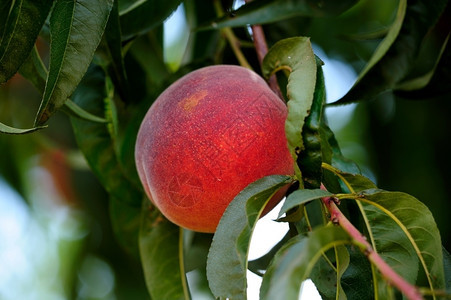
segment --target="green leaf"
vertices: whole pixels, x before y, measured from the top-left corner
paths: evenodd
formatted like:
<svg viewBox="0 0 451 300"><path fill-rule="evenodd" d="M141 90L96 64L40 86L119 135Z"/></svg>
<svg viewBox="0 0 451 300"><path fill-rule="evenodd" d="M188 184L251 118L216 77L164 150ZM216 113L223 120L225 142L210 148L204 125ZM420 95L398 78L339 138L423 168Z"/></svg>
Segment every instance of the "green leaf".
<svg viewBox="0 0 451 300"><path fill-rule="evenodd" d="M104 118L99 117L90 113L87 111L83 109L74 102L69 99L67 99L62 109L65 113L71 116L82 119L83 120L100 123L108 123L108 121Z"/></svg>
<svg viewBox="0 0 451 300"><path fill-rule="evenodd" d="M120 21L123 40L127 40L139 35L144 34L162 23L165 19L169 17L172 12L175 11L182 1L180 0L169 0L165 1L157 0L144 0L140 1L136 1L126 6L119 3L120 7Z"/></svg>
<svg viewBox="0 0 451 300"><path fill-rule="evenodd" d="M104 36L105 51L107 52L109 64L107 67L108 72L113 81L118 92L122 100L128 102L129 93L129 89L126 71L125 70L124 61L122 51L121 34L122 36L119 20L118 1L115 1L111 12L108 21Z"/></svg>
<svg viewBox="0 0 451 300"><path fill-rule="evenodd" d="M36 46L34 46L29 56L20 67L19 71L22 76L31 82L36 89L43 95L45 89L46 79L48 74L47 70L40 57Z"/></svg>
<svg viewBox="0 0 451 300"><path fill-rule="evenodd" d="M216 230L209 253L207 263L207 275L209 282L210 289L216 297L236 299L246 299L246 274L248 262L247 258L252 234L256 224L266 204L275 193L283 187L292 182L292 178L288 176L275 175L265 177L247 186L244 190L239 193L229 205L223 215Z"/></svg>
<svg viewBox="0 0 451 300"><path fill-rule="evenodd" d="M49 72L43 97L36 119L35 124L40 125L44 124L64 103L71 95L81 80L89 66L105 29L109 14L112 8L113 0L56 0L52 12L50 19L50 33L51 37L50 52L50 61Z"/></svg>
<svg viewBox="0 0 451 300"><path fill-rule="evenodd" d="M142 208L129 205L112 195L109 202L109 210L112 228L114 232L116 239L125 251L130 255L138 259L140 254L139 251L139 234L141 222L140 213ZM144 199L145 202L150 200Z"/></svg>
<svg viewBox="0 0 451 300"><path fill-rule="evenodd" d="M40 126L27 129L22 129L11 127L0 122L0 133L11 134L23 134L32 133L32 132L48 127L46 126Z"/></svg>
<svg viewBox="0 0 451 300"><path fill-rule="evenodd" d="M447 0L440 0L432 2L425 0L414 0L407 2L407 0L400 0L397 15L385 39L381 42L354 85L347 94L332 104L344 104L364 100L368 100L385 91L393 89L407 74L421 45L422 40L428 31L436 22L446 5Z"/></svg>
<svg viewBox="0 0 451 300"><path fill-rule="evenodd" d="M323 151L322 147L324 144L321 140L321 125L323 117L323 105L325 101L325 84L322 69L323 62L317 57L317 72L315 90L312 105L308 116L305 121L302 131L302 137L305 149L301 152L298 158L298 164L302 172L305 188L313 189L320 187L322 180L322 173Z"/></svg>
<svg viewBox="0 0 451 300"><path fill-rule="evenodd" d="M402 256L402 263L399 262L399 255L408 250L398 245L406 245L400 240L404 237L399 234L393 235L386 230L397 231L404 234L412 246L419 259L427 278L429 286L432 291L436 291L445 288L443 264L443 258L440 234L431 212L425 205L412 196L399 192L391 192L375 189L361 191L359 200L370 205L384 213L395 222L397 226L391 225L384 225L377 219L373 224L370 218L373 215L367 206L365 210L369 218L373 231L379 229L374 234L374 239L378 238L381 243L386 247L395 247L392 249L385 249L380 254L395 270L411 279L412 275L407 272L412 272L412 268L406 265L400 265L409 262L406 258L407 254ZM385 255L389 250L394 252L390 254Z"/></svg>
<svg viewBox="0 0 451 300"><path fill-rule="evenodd" d="M268 52L263 61L262 69L263 75L267 78L274 73L283 69L290 71L287 87L288 100L288 114L285 126L286 135L290 152L296 162L299 154L304 148L302 137L302 130L305 119L309 114L312 103L315 90L317 66L309 38L303 37L296 37L282 40L276 43ZM296 165L296 174L301 181L300 171Z"/></svg>
<svg viewBox="0 0 451 300"><path fill-rule="evenodd" d="M236 10L231 12L222 18L217 19L207 26L203 26L198 29L233 27L250 25L255 24L264 24L271 23L296 17L322 17L339 15L351 7L359 1L355 0L338 1L330 0L321 1L315 0L260 0L247 3Z"/></svg>
<svg viewBox="0 0 451 300"><path fill-rule="evenodd" d="M5 82L11 78L18 70L22 64L28 57L33 47L39 33L49 13L53 3L51 0L15 0L13 4L7 18L0 44L0 84Z"/></svg>
<svg viewBox="0 0 451 300"><path fill-rule="evenodd" d="M312 231L308 236L289 246L281 249L278 255L271 264L263 279L260 295L260 299L283 299L287 300L294 299L298 299L299 291L302 282L308 278L318 260L322 257L323 253L332 248L352 243L350 236L340 227L330 226L325 226Z"/></svg>
<svg viewBox="0 0 451 300"><path fill-rule="evenodd" d="M13 0L3 0L5 1L0 1L0 40L1 42L4 32L4 30L6 26L8 20L8 16L13 2Z"/></svg>
<svg viewBox="0 0 451 300"><path fill-rule="evenodd" d="M333 194L325 190L319 189L299 189L290 194L285 201L282 206L279 213L278 218L280 218L283 214L288 212L291 209L297 206L305 204L311 201L332 195Z"/></svg>
<svg viewBox="0 0 451 300"><path fill-rule="evenodd" d="M329 299L348 299L341 284L341 278L344 272L346 271L350 261L350 256L346 247L342 245L332 248L322 255L312 270L310 277L324 300Z"/></svg>
<svg viewBox="0 0 451 300"><path fill-rule="evenodd" d="M92 170L109 194L120 200L132 206L136 206L141 204L142 192L129 181L125 176L118 163L114 148L114 144L108 131L107 124L83 120L79 118L70 118L77 143L87 160ZM100 67L91 67L73 95L72 100L83 109L95 115L102 115L104 112L104 99L106 95L104 87L105 85L105 75Z"/></svg>
<svg viewBox="0 0 451 300"><path fill-rule="evenodd" d="M139 235L139 245L143 269L147 287L152 299L190 299L184 267L183 246L183 229L175 225L162 216L160 212L150 205L150 201L146 201L142 211L141 227Z"/></svg>

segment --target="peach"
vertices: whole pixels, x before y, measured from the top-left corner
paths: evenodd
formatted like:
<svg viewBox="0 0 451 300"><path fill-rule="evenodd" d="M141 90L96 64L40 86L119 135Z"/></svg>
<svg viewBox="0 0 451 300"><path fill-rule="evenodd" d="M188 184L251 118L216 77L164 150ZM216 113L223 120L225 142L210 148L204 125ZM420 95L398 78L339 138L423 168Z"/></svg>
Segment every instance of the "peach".
<svg viewBox="0 0 451 300"><path fill-rule="evenodd" d="M221 217L226 208L236 195L249 184L264 176L276 174L293 174L293 160L288 150L284 127L287 111L286 105L269 88L264 80L254 72L242 67L227 65L217 65L203 68L189 73L168 87L156 100L147 113L141 124L136 141L135 158L139 176L147 195L164 216L174 223L188 229L201 232L214 232ZM272 208L283 197L283 193L277 193L266 207L265 212Z"/></svg>

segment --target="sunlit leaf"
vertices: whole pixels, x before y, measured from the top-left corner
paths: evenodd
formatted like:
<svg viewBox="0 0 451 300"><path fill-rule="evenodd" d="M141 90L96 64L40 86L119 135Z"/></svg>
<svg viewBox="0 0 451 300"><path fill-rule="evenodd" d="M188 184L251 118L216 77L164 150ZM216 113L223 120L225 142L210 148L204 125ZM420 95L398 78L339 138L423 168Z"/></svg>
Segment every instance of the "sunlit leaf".
<svg viewBox="0 0 451 300"><path fill-rule="evenodd" d="M272 74L282 69L290 71L288 79L287 89L288 99L288 115L285 125L285 129L290 152L296 162L299 154L304 148L302 137L302 130L305 119L309 114L313 99L315 89L317 66L309 38L301 37L296 37L278 41L269 51L264 59L262 67L263 75L267 78ZM301 178L300 169L295 170L299 179Z"/></svg>
<svg viewBox="0 0 451 300"><path fill-rule="evenodd" d="M70 97L90 65L96 49L100 41L106 26L107 20L113 4L113 0L56 0L50 18L50 35L51 35L49 72L43 97L36 119L35 123L39 125L44 124L55 111L62 106L68 97Z"/></svg>
<svg viewBox="0 0 451 300"><path fill-rule="evenodd" d="M137 35L143 34L162 23L179 5L183 1L179 0L169 0L165 1L157 0L142 0L128 3L130 5L120 5L120 21L122 33L122 39L125 40L129 39Z"/></svg>
<svg viewBox="0 0 451 300"><path fill-rule="evenodd" d="M420 47L422 41L427 32L435 23L446 5L447 0L440 0L432 2L425 0L413 0L408 2L405 0L400 0L396 17L387 35L378 47L362 72L361 72L357 81L348 93L333 104L343 104L363 100L368 100L382 92L393 89L407 74Z"/></svg>
<svg viewBox="0 0 451 300"><path fill-rule="evenodd" d="M0 122L0 133L9 134L24 134L31 133L33 132L44 128L48 126L40 126L27 129L21 129L12 127L4 124Z"/></svg>
<svg viewBox="0 0 451 300"><path fill-rule="evenodd" d="M275 193L283 187L292 182L291 176L274 175L265 177L247 186L243 191L239 193L229 205L223 215L216 230L209 253L207 263L207 275L209 282L210 289L216 297L236 299L246 299L246 291L247 285L246 274L248 262L247 258L252 234L256 224L266 204Z"/></svg>
<svg viewBox="0 0 451 300"><path fill-rule="evenodd" d="M263 24L275 22L295 17L322 17L339 15L354 5L358 0L335 1L333 0L320 1L316 0L260 0L249 2L236 10L231 12L225 16L212 22L208 26L202 26L201 29L210 28L217 28L243 26L255 24Z"/></svg>
<svg viewBox="0 0 451 300"><path fill-rule="evenodd" d="M0 83L5 82L13 76L28 56L32 50L38 35L49 13L53 3L51 0L18 0L14 1L4 26L4 33L1 38L0 47ZM8 9L1 4L0 9Z"/></svg>
<svg viewBox="0 0 451 300"><path fill-rule="evenodd" d="M340 227L330 226L325 226L319 228L297 242L292 244L288 247L283 247L278 255L271 264L263 279L260 295L260 299L298 299L299 291L302 282L308 278L315 265L322 256L324 252L334 247L345 245L351 243L351 239L347 233Z"/></svg>
<svg viewBox="0 0 451 300"><path fill-rule="evenodd" d="M141 227L139 235L139 241L140 253L147 287L152 299L182 299L186 300L190 299L184 267L183 242L183 229L175 225L162 216L160 212L151 206L147 200L142 211Z"/></svg>

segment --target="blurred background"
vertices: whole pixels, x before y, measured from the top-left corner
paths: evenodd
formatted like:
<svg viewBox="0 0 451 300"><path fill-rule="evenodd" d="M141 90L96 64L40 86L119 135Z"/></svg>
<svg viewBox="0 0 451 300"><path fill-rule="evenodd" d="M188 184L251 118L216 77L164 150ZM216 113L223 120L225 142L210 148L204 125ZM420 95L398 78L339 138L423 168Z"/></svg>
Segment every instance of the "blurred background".
<svg viewBox="0 0 451 300"><path fill-rule="evenodd" d="M147 295L139 262L122 250L113 235L109 218L108 196L89 168L84 158L77 148L68 116L59 112L48 123L48 128L29 135L0 135L0 299L147 299ZM380 188L405 192L414 196L427 205L432 212L440 229L444 246L451 251L451 225L449 220L451 185L451 117L450 95L438 96L430 92L413 95L397 95L387 92L365 103L326 108L328 119L345 156L357 162L364 174L374 180ZM311 36L315 52L325 63L324 68L328 103L338 99L350 88L382 37L372 33L385 32L395 16L397 1L385 0L365 0L337 18L325 19L296 18L264 26L269 44L282 38L299 35ZM39 93L25 80L18 75L0 88L0 121L15 127L26 128L31 126L40 101ZM192 33L185 13L187 8L182 4L164 24L164 56L167 64L174 72L181 66L186 58L185 48ZM282 236L286 228L272 225L258 225L251 252L254 258ZM431 63L428 53L436 51L440 46L431 35L421 57L425 66ZM47 61L48 45L41 39L39 49L43 59ZM273 230L274 241L267 241L267 230ZM267 218L260 223L276 223ZM450 66L441 66L448 74ZM258 246L262 240L267 246Z"/></svg>

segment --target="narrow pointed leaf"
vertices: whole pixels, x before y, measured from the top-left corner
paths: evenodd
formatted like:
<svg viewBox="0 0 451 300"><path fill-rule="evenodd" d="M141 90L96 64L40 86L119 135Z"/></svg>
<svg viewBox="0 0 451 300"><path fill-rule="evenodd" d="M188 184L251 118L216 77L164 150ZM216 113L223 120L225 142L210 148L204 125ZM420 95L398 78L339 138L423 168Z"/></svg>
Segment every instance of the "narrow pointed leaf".
<svg viewBox="0 0 451 300"><path fill-rule="evenodd" d="M404 79L411 66L425 36L430 28L435 24L447 3L447 0L440 0L432 2L425 0L414 0L407 2L407 0L400 0L397 15L387 35L377 48L372 57L357 79L357 81L347 94L333 104L344 104L364 100L368 100L385 91L393 89L397 83Z"/></svg>
<svg viewBox="0 0 451 300"><path fill-rule="evenodd" d="M292 182L292 178L288 176L274 175L265 177L249 185L241 192L236 197L229 205L224 213L216 230L208 256L207 265L207 275L209 282L210 289L216 297L236 299L246 299L246 290L247 286L246 273L248 264L247 260L251 237L256 224L265 206L271 197L279 190L283 187Z"/></svg>
<svg viewBox="0 0 451 300"><path fill-rule="evenodd" d="M162 216L160 212L151 206L148 200L143 207L140 233L139 234L139 245L141 258L147 287L152 299L163 299L186 300L190 299L184 268L183 249L183 229L175 225Z"/></svg>
<svg viewBox="0 0 451 300"><path fill-rule="evenodd" d="M108 71L111 77L122 100L127 101L129 93L129 89L122 51L121 36L122 35L119 20L118 1L115 1L111 12L108 21L106 29L104 35L105 44L105 49L109 57Z"/></svg>
<svg viewBox="0 0 451 300"><path fill-rule="evenodd" d="M21 129L12 127L4 124L0 122L0 133L9 134L24 134L31 133L33 132L44 128L48 126L42 126L26 129Z"/></svg>
<svg viewBox="0 0 451 300"><path fill-rule="evenodd" d="M50 61L49 72L46 85L45 90L35 123L39 125L44 124L53 113L63 105L66 100L73 92L81 80L91 62L95 51L101 39L113 4L113 0L57 0L54 5L50 19L50 33L51 37L50 54Z"/></svg>
<svg viewBox="0 0 451 300"><path fill-rule="evenodd" d="M46 79L48 74L47 70L40 57L36 46L34 46L29 56L20 67L19 72L22 76L31 82L33 86L37 89L39 93L43 94L45 89Z"/></svg>
<svg viewBox="0 0 451 300"><path fill-rule="evenodd" d="M323 144L321 140L321 126L324 111L323 107L325 100L325 83L322 68L323 62L318 58L316 58L317 68L317 72L315 90L312 105L308 116L305 121L302 131L302 137L305 149L300 154L297 161L303 175L304 187L310 189L319 188L322 181L322 163L327 158L323 158Z"/></svg>
<svg viewBox="0 0 451 300"><path fill-rule="evenodd" d="M114 148L114 144L108 131L107 124L89 121L78 118L71 118L71 121L74 133L78 146L86 158L92 170L108 193L114 195L115 198L132 206L136 206L141 204L142 192L136 187L126 178L122 169L120 168ZM92 114L97 115L104 115L104 99L106 96L105 87L105 75L99 67L91 67L73 95L72 99L78 106Z"/></svg>
<svg viewBox="0 0 451 300"><path fill-rule="evenodd" d="M298 299L299 290L302 282L308 278L315 265L322 256L324 252L334 247L352 243L351 239L347 233L340 227L330 226L325 226L313 231L309 236L302 239L298 242L281 249L282 253L278 254L277 258L273 261L263 279L260 295L260 299L282 299L287 300L294 299Z"/></svg>
<svg viewBox="0 0 451 300"><path fill-rule="evenodd" d="M332 195L333 194L325 190L319 189L313 189L315 190L307 189L299 189L290 194L285 201L282 206L279 213L278 218L280 218L283 214L288 212L291 209L299 205L305 204L311 201Z"/></svg>
<svg viewBox="0 0 451 300"><path fill-rule="evenodd" d="M397 227L391 226L392 231L396 230L403 233L407 238L413 247L415 252L418 257L426 275L430 290L435 291L445 288L445 283L443 265L443 258L440 234L431 212L425 205L413 197L407 194L399 192L391 192L375 189L361 191L362 198L358 201L364 202L383 212L395 222ZM411 269L407 266L399 266L404 272L397 270L403 275L408 276ZM399 248L400 239L394 240L390 239L389 242ZM378 232L374 235L380 237L381 240L384 236L385 232ZM406 249L397 250L398 254ZM388 229L384 227L384 231Z"/></svg>
<svg viewBox="0 0 451 300"><path fill-rule="evenodd" d="M143 0L130 3L126 6L120 4L120 21L123 40L127 40L136 36L147 32L157 26L163 23L164 20L179 6L182 1L180 0L169 0L165 1L157 0Z"/></svg>
<svg viewBox="0 0 451 300"><path fill-rule="evenodd" d="M309 113L312 103L315 90L317 66L309 38L303 37L295 37L282 40L275 44L268 52L264 59L262 67L263 75L267 78L272 74L282 69L290 71L287 87L288 103L288 114L285 126L286 135L290 152L296 162L299 154L304 148L302 137L302 130L305 120ZM299 168L296 172L299 179L301 177Z"/></svg>
<svg viewBox="0 0 451 300"><path fill-rule="evenodd" d="M250 2L223 17L212 22L207 26L203 26L198 29L232 27L243 26L255 24L263 24L275 22L295 17L322 17L339 15L351 7L359 1L355 0L338 1L330 0L323 1L307 0L279 0L275 1L269 0L259 0Z"/></svg>
<svg viewBox="0 0 451 300"><path fill-rule="evenodd" d="M32 50L38 35L49 13L53 3L51 0L15 0L6 20L3 35L0 41L0 84L5 82L11 78L18 70L22 64L27 58ZM7 7L1 7L5 4L1 4L0 9L7 9Z"/></svg>

